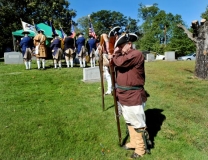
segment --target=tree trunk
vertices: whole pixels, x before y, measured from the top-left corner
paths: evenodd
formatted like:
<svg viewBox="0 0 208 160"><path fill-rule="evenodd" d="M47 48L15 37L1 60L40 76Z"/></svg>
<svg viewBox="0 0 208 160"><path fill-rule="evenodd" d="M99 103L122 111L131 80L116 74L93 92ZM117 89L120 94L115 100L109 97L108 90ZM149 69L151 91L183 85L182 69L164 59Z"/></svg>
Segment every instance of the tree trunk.
<svg viewBox="0 0 208 160"><path fill-rule="evenodd" d="M198 21L194 21L192 22L193 34L184 27L183 25L179 24L178 23L178 27L182 28L187 35L196 45L196 54L195 71L195 76L201 79L203 79L208 80L208 21L207 21L203 19L200 24L199 26Z"/></svg>

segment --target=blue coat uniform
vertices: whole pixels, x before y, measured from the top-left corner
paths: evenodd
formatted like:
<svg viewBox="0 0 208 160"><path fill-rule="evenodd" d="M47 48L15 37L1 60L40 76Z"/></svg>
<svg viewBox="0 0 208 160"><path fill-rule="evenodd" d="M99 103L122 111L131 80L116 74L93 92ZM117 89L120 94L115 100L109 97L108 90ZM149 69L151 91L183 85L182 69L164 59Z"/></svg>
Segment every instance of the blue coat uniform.
<svg viewBox="0 0 208 160"><path fill-rule="evenodd" d="M85 46L85 38L83 37L78 37L76 41L77 49L77 53L79 54L81 50L82 46Z"/></svg>
<svg viewBox="0 0 208 160"><path fill-rule="evenodd" d="M88 45L89 49L88 47L88 52L91 53L92 49L96 50L96 40L94 38L90 38L88 41Z"/></svg>
<svg viewBox="0 0 208 160"><path fill-rule="evenodd" d="M32 49L32 39L29 37L23 37L23 38L20 43L20 47L22 48L22 53L24 58L24 55L26 51L27 47L28 48Z"/></svg>
<svg viewBox="0 0 208 160"><path fill-rule="evenodd" d="M50 46L50 47L52 50L52 54L55 56L59 48L61 48L61 41L58 37L57 39L54 39Z"/></svg>

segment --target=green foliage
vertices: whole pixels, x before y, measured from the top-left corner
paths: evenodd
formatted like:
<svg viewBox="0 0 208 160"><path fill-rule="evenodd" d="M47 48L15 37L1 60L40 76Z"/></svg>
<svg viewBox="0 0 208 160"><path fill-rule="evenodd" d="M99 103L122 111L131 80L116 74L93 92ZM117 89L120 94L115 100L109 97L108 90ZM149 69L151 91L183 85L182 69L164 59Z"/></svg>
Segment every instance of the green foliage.
<svg viewBox="0 0 208 160"><path fill-rule="evenodd" d="M141 3L139 4L138 13L138 17L143 19L145 21L151 20L155 16L158 14L159 8L157 7L158 5L159 4L155 3L154 4L150 6L146 6Z"/></svg>
<svg viewBox="0 0 208 160"><path fill-rule="evenodd" d="M205 12L202 13L201 16L203 18L207 20L208 20L208 7L207 5Z"/></svg>
<svg viewBox="0 0 208 160"><path fill-rule="evenodd" d="M0 58L0 115L1 119L0 124L0 159L11 160L20 160L24 159L39 160L47 160L51 159L56 160L115 160L119 159L123 160L127 159L133 151L126 151L118 146L118 141L117 130L114 112L113 96L105 96L105 110L102 112L101 101L101 93L100 82L87 83L81 82L83 71L80 67L68 68L62 68L60 71L49 68L52 63L51 59L46 61L47 70L38 70L35 62L32 63L32 71L25 70L24 64L16 65L6 65ZM151 155L146 155L141 159L148 160L171 160L182 159L184 160L197 159L203 160L208 159L207 133L208 134L207 126L208 114L207 110L208 98L203 98L208 96L208 87L207 82L193 78L195 61L178 61L174 62L158 61L157 62L145 63L146 75L146 81L145 88L150 94L145 110L147 120L148 128L151 132L151 139L154 139L154 147L151 151ZM124 139L126 135L126 127L122 116L121 121L122 138Z"/></svg>
<svg viewBox="0 0 208 160"><path fill-rule="evenodd" d="M22 28L20 18L24 21L31 24L33 19L36 24L39 23L43 23L53 19L55 28L59 29L59 25L62 25L65 32L71 31L70 30L71 18L76 16L76 12L73 10L69 10L68 8L70 3L66 0L31 0L1 0L0 5L0 30L1 30L3 34L0 38L0 53L1 53L0 57L1 57L3 52L7 46L13 48L13 44L12 39L11 32Z"/></svg>
<svg viewBox="0 0 208 160"><path fill-rule="evenodd" d="M143 19L145 21L144 22L141 26L142 37L141 38L137 44L138 47L139 45L140 50L147 50L160 53L164 53L166 51L176 51L176 57L182 55L192 52L196 52L196 47L194 43L183 33L183 30L179 29L176 25L180 23L183 24L183 21L180 15L174 15L170 13L166 13L164 10L160 10L157 6L157 3L152 6L148 7L141 4L140 3L139 13L139 17Z"/></svg>
<svg viewBox="0 0 208 160"><path fill-rule="evenodd" d="M119 26L122 27L126 27L127 25L127 19L122 13L113 11L101 10L96 13L92 13L92 19L94 23L94 27L95 29L98 33L98 35L101 35L103 33L107 33L109 32L111 27ZM98 25L101 28L97 28Z"/></svg>
<svg viewBox="0 0 208 160"><path fill-rule="evenodd" d="M101 35L103 33L108 33L112 27L119 26L124 30L128 29L129 31L139 33L138 27L137 26L137 22L136 20L129 17L130 18L128 18L121 13L119 12L104 10L102 10L95 13L94 12L90 15L92 24L97 35ZM82 31L83 32L87 35L88 35L89 25L89 20L87 15L86 17L79 18L78 20L79 26Z"/></svg>

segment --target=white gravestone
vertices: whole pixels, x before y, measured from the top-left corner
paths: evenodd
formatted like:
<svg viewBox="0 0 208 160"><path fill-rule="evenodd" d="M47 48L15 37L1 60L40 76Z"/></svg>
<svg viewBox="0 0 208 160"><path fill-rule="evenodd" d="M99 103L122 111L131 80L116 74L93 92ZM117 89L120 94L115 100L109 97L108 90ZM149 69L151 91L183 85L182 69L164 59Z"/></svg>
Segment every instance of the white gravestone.
<svg viewBox="0 0 208 160"><path fill-rule="evenodd" d="M23 64L23 58L22 53L18 52L5 52L4 55L4 63L7 64Z"/></svg>
<svg viewBox="0 0 208 160"><path fill-rule="evenodd" d="M146 55L146 61L148 62L156 60L155 59L155 58L154 54L151 53Z"/></svg>
<svg viewBox="0 0 208 160"><path fill-rule="evenodd" d="M165 53L165 60L168 61L175 61L175 52L173 51L168 51L166 52Z"/></svg>
<svg viewBox="0 0 208 160"><path fill-rule="evenodd" d="M83 81L100 81L100 73L99 66L95 66L97 67L87 68L83 68Z"/></svg>

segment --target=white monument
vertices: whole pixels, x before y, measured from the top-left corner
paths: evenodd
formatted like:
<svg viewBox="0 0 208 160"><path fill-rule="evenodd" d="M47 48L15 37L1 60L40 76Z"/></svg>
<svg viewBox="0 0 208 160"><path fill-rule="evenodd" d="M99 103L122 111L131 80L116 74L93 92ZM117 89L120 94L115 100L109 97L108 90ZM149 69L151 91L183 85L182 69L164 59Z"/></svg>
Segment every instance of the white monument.
<svg viewBox="0 0 208 160"><path fill-rule="evenodd" d="M150 53L148 54L146 54L146 61L148 62L156 60L155 59L155 58L154 54Z"/></svg>
<svg viewBox="0 0 208 160"><path fill-rule="evenodd" d="M95 66L97 67L83 68L83 81L87 82L94 81L100 81L100 73L99 66Z"/></svg>
<svg viewBox="0 0 208 160"><path fill-rule="evenodd" d="M4 63L7 64L23 64L23 57L21 52L17 52L13 51L14 52L5 52L4 55Z"/></svg>
<svg viewBox="0 0 208 160"><path fill-rule="evenodd" d="M165 52L165 60L168 61L175 61L175 51L169 51Z"/></svg>

